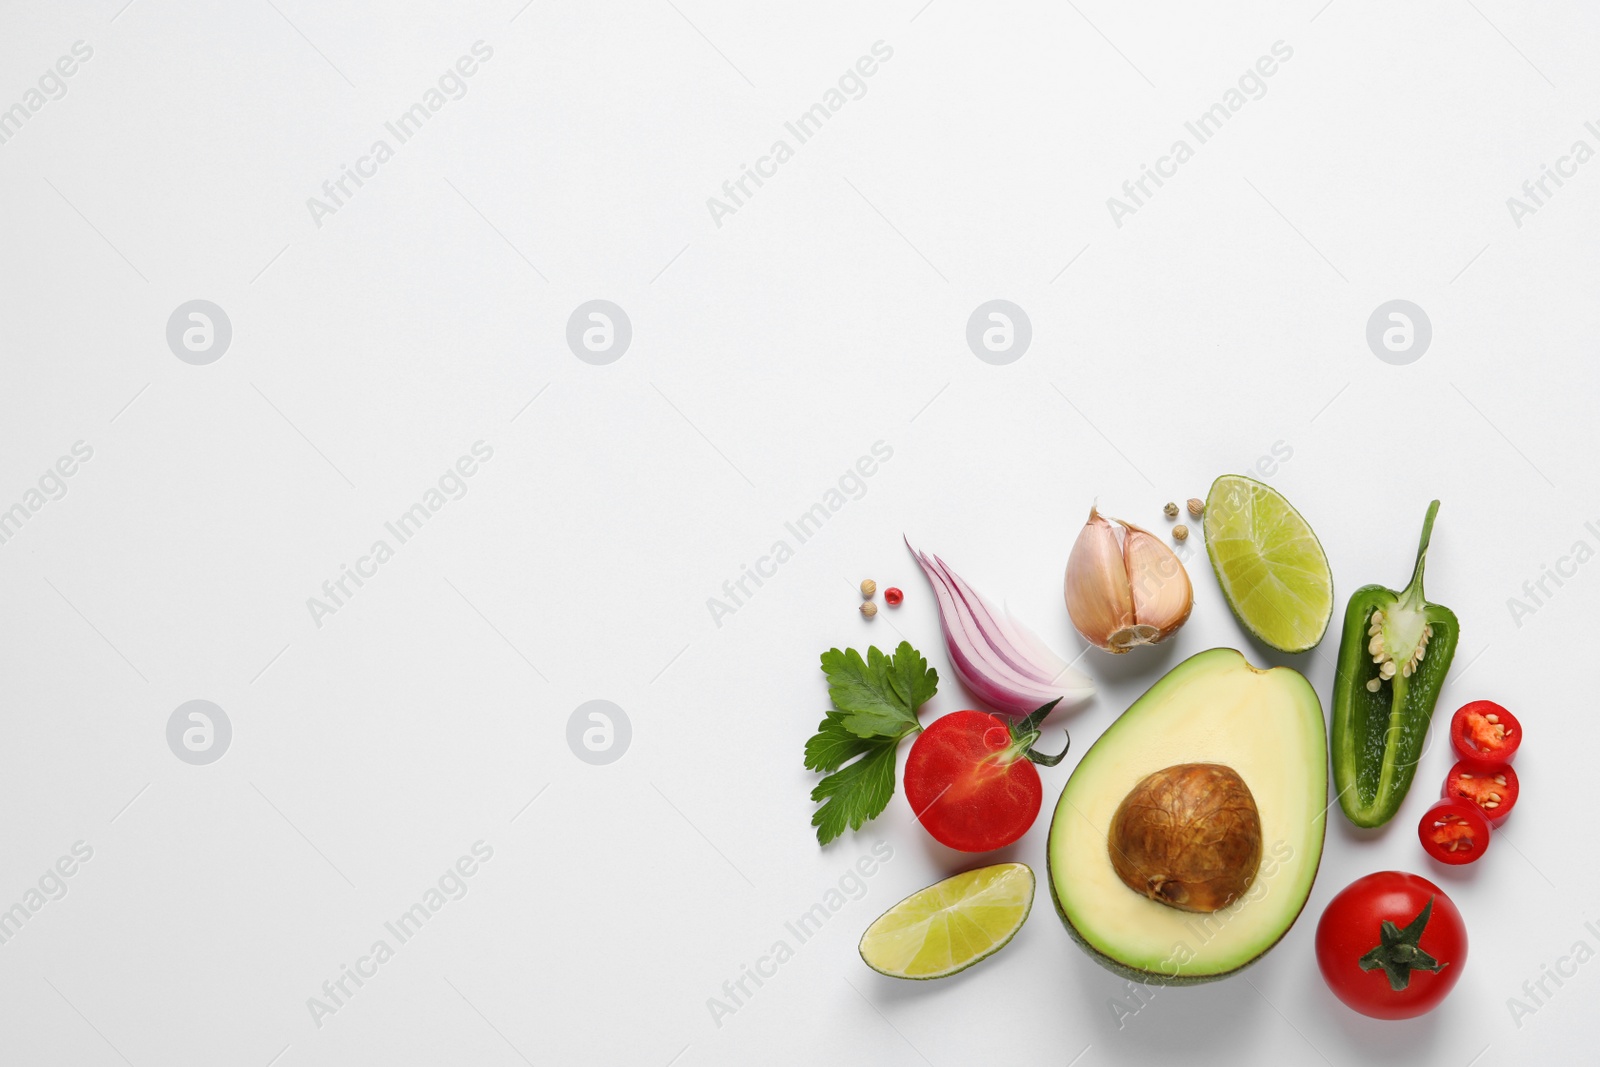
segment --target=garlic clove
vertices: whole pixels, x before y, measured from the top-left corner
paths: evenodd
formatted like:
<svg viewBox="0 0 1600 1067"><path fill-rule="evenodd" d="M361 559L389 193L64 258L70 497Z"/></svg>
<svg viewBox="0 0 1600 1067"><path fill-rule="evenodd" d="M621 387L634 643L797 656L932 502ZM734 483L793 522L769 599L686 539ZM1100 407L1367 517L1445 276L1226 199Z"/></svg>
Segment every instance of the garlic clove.
<svg viewBox="0 0 1600 1067"><path fill-rule="evenodd" d="M1107 649L1114 653L1124 653L1135 647L1158 643L1162 638L1161 632L1154 626L1137 623L1111 634Z"/></svg>
<svg viewBox="0 0 1600 1067"><path fill-rule="evenodd" d="M1066 606L1074 627L1084 639L1101 648L1120 653L1132 646L1133 635L1123 633L1135 624L1134 601L1123 559L1123 551L1116 529L1092 507L1088 519L1079 534L1068 559L1064 584ZM1114 643L1113 638L1120 636L1120 643Z"/></svg>
<svg viewBox="0 0 1600 1067"><path fill-rule="evenodd" d="M1153 534L1127 523L1122 523L1126 529L1123 548L1123 557L1133 602L1136 625L1152 629L1157 633L1148 643L1156 643L1174 633L1190 617L1193 601L1192 586L1182 563L1171 549Z"/></svg>

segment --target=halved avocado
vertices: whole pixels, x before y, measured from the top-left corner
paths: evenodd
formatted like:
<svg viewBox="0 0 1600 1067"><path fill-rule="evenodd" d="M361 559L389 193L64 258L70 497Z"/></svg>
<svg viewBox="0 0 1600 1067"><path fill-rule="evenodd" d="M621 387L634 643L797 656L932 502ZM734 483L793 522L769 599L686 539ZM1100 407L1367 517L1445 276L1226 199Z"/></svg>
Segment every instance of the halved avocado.
<svg viewBox="0 0 1600 1067"><path fill-rule="evenodd" d="M1256 669L1235 649L1217 648L1190 657L1159 680L1112 724L1081 760L1063 790L1052 821L1047 851L1048 878L1056 908L1073 939L1101 964L1124 977L1147 984L1180 985L1216 980L1246 967L1272 948L1293 925L1309 896L1322 854L1327 804L1326 729L1320 702L1308 680L1291 668ZM1178 909L1128 887L1113 867L1107 835L1123 799L1150 774L1191 764L1214 764L1229 768L1244 780L1260 816L1260 861L1245 890L1222 909L1205 913Z"/></svg>

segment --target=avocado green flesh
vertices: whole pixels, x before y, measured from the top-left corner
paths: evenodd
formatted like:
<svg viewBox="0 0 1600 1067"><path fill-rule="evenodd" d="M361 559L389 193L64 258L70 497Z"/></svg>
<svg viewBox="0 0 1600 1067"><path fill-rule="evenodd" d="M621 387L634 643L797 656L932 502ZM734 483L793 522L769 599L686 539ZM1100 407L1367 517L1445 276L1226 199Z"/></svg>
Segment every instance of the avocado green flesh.
<svg viewBox="0 0 1600 1067"><path fill-rule="evenodd" d="M1255 669L1236 650L1219 648L1197 654L1171 670L1113 723L1080 762L1064 788L1053 817L1047 852L1049 881L1056 907L1073 938L1097 961L1125 977L1151 984L1189 984L1217 979L1241 969L1269 950L1291 928L1310 894L1323 847L1327 802L1327 757L1325 723L1319 699L1304 677L1290 668ZM1251 790L1262 824L1263 860L1250 887L1234 904L1210 914L1181 911L1151 900L1124 885L1111 865L1106 833L1120 801L1145 776L1169 766L1199 761L1231 766Z"/></svg>

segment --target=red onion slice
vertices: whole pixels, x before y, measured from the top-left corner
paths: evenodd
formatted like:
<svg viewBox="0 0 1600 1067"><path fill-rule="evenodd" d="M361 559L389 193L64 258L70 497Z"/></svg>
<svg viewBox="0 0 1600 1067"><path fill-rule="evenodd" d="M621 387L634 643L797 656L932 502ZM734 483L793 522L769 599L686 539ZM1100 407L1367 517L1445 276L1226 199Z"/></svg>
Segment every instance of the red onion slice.
<svg viewBox="0 0 1600 1067"><path fill-rule="evenodd" d="M932 559L970 612L982 636L1010 667L1026 677L1039 682L1049 682L1065 664L1057 661L1053 671L1046 672L1043 666L1031 662L1014 632L1012 622L998 615L984 598L958 575L951 571L941 558L934 555ZM1033 637L1034 644L1043 649L1042 644Z"/></svg>
<svg viewBox="0 0 1600 1067"><path fill-rule="evenodd" d="M980 698L1006 714L1024 716L1059 697L1062 707L1076 706L1087 700L1095 690L1089 677L1068 665L1022 624L994 610L988 601L938 558L913 548L906 542L927 577L935 594L948 653L958 677Z"/></svg>

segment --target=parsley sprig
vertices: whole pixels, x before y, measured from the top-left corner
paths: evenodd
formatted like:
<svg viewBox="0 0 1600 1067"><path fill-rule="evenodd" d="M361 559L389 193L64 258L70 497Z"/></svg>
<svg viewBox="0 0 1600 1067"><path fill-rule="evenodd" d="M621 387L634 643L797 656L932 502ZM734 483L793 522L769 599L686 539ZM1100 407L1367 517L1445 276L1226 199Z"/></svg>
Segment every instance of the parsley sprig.
<svg viewBox="0 0 1600 1067"><path fill-rule="evenodd" d="M812 800L824 802L811 817L821 845L841 835L847 826L854 830L883 812L894 792L897 744L905 737L921 730L916 710L937 692L938 675L908 642L902 642L891 657L870 646L865 659L855 649L830 649L820 657L834 709L829 711L805 747L805 767L828 774L813 789Z"/></svg>

